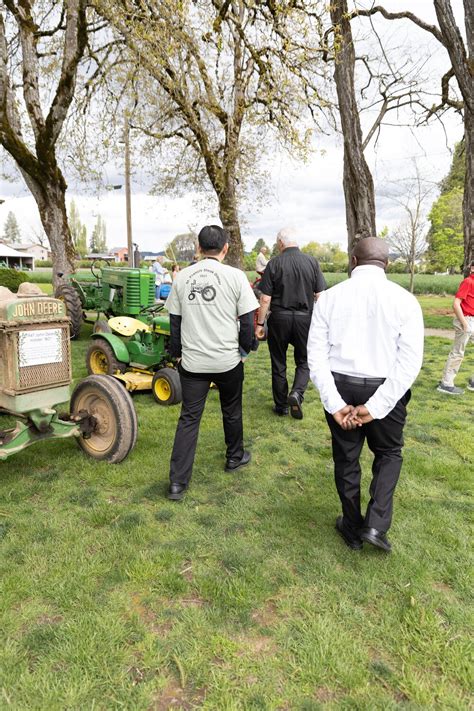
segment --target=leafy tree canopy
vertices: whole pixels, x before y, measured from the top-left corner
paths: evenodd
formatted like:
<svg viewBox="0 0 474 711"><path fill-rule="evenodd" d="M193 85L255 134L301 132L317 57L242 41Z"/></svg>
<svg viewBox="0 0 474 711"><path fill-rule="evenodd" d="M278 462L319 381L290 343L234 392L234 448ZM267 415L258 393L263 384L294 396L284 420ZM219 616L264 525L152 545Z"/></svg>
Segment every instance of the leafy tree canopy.
<svg viewBox="0 0 474 711"><path fill-rule="evenodd" d="M443 271L447 269L452 271L457 270L463 262L463 215L462 211L463 191L461 187L455 187L450 191L440 196L433 205L429 216L431 227L428 237L429 246L428 257L431 265L436 271Z"/></svg>
<svg viewBox="0 0 474 711"><path fill-rule="evenodd" d="M70 201L68 219L71 235L76 252L80 257L84 257L87 253L88 249L87 244L87 231L86 226L82 224L79 212L73 199Z"/></svg>
<svg viewBox="0 0 474 711"><path fill-rule="evenodd" d="M179 234L170 242L166 248L166 255L174 261L191 261L196 253L197 241L197 234L191 230L188 232Z"/></svg>
<svg viewBox="0 0 474 711"><path fill-rule="evenodd" d="M2 236L2 240L8 244L12 244L21 242L21 234L17 220L13 212L9 212L4 226L4 231Z"/></svg>
<svg viewBox="0 0 474 711"><path fill-rule="evenodd" d="M456 144L452 162L449 172L442 181L440 185L441 194L449 193L454 188L459 188L464 189L465 175L466 168L465 165L465 149L464 140Z"/></svg>
<svg viewBox="0 0 474 711"><path fill-rule="evenodd" d="M255 244L252 249L252 252L258 253L263 247L268 247L265 242L264 238L259 238Z"/></svg>
<svg viewBox="0 0 474 711"><path fill-rule="evenodd" d="M93 230L91 238L90 247L91 253L101 254L107 252L106 227L106 223L99 214Z"/></svg>

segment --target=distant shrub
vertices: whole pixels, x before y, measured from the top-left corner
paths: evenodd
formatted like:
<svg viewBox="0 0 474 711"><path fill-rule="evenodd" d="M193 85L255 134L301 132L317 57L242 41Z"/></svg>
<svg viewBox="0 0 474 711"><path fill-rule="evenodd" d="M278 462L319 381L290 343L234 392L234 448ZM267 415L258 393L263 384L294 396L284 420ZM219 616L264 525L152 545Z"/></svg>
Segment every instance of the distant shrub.
<svg viewBox="0 0 474 711"><path fill-rule="evenodd" d="M51 268L52 266L52 261L50 260L35 260L35 268Z"/></svg>
<svg viewBox="0 0 474 711"><path fill-rule="evenodd" d="M397 262L390 262L387 267L387 273L392 274L402 274L407 272L407 266L406 262L401 262L403 261Z"/></svg>
<svg viewBox="0 0 474 711"><path fill-rule="evenodd" d="M3 286L9 289L13 292L17 292L18 288L21 283L31 281L30 277L24 272L13 269L5 268L0 268L0 286Z"/></svg>

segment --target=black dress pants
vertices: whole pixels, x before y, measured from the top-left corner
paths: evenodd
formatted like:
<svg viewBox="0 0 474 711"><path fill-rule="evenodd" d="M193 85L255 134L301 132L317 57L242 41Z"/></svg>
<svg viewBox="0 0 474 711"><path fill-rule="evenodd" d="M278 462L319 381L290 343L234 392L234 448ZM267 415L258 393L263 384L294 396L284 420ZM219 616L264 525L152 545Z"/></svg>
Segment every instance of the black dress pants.
<svg viewBox="0 0 474 711"><path fill-rule="evenodd" d="M240 362L235 368L229 371L218 373L192 373L179 368L182 391L182 406L175 436L170 465L170 477L171 483L187 485L191 478L200 424L211 382L218 386L225 438L227 448L226 459L240 459L243 455L242 391L244 376L244 365Z"/></svg>
<svg viewBox="0 0 474 711"><path fill-rule="evenodd" d="M343 430L329 413L325 412L327 421L331 432L336 487L341 501L344 523L348 528L355 531L363 526L374 528L380 531L387 532L391 525L393 506L393 496L400 474L402 463L403 430L406 419L406 407L412 394L409 389L386 417L369 423L348 431ZM364 520L361 513L360 494L361 471L359 458L365 439L374 456L370 489L370 499ZM336 381L337 389L347 404L356 405L363 404L374 394L378 386L356 385Z"/></svg>
<svg viewBox="0 0 474 711"><path fill-rule="evenodd" d="M303 398L309 379L309 368L307 362L307 343L309 330L311 322L311 313L304 311L275 310L271 312L268 322L268 345L271 358L272 376L272 389L275 405L279 408L287 407L288 385L286 374L287 364L287 350L290 343L294 348L294 358L296 367L293 384L291 390L298 392Z"/></svg>

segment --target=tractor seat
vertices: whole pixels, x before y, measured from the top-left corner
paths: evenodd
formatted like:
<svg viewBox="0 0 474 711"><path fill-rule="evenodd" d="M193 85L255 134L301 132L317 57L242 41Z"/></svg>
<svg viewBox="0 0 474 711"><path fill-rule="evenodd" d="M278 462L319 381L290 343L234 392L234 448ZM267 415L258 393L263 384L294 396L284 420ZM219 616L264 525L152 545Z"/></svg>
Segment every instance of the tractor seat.
<svg viewBox="0 0 474 711"><path fill-rule="evenodd" d="M128 337L132 336L138 331L151 331L150 326L135 318L124 316L117 316L119 317L114 317L108 320L108 323L112 330L122 336Z"/></svg>

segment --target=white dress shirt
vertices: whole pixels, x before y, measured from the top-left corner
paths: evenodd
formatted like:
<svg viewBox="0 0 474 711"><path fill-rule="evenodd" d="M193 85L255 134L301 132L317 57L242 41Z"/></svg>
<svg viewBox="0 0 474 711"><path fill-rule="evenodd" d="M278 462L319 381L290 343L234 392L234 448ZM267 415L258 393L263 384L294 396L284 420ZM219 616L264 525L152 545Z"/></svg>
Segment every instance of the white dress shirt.
<svg viewBox="0 0 474 711"><path fill-rule="evenodd" d="M388 280L383 269L369 264L354 268L350 279L338 284L321 294L314 309L308 340L308 361L311 378L319 392L324 407L331 415L343 408L346 404L337 389L332 372L361 377L386 378L371 398L365 404L373 419L383 419L414 382L421 368L423 356L424 326L421 308L415 297L403 288Z"/></svg>
<svg viewBox="0 0 474 711"><path fill-rule="evenodd" d="M265 256L262 252L259 252L256 259L256 271L260 273L264 272L264 271L269 260Z"/></svg>

